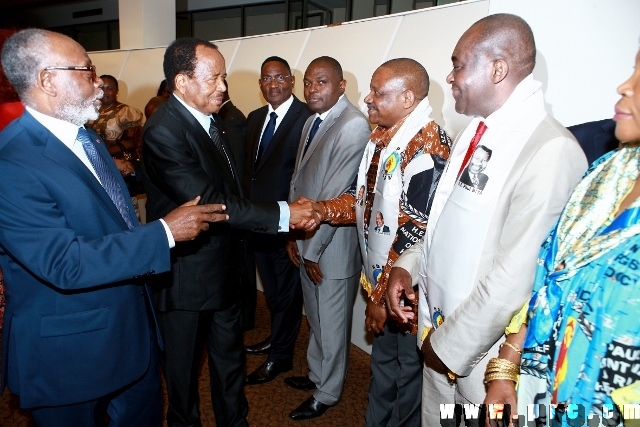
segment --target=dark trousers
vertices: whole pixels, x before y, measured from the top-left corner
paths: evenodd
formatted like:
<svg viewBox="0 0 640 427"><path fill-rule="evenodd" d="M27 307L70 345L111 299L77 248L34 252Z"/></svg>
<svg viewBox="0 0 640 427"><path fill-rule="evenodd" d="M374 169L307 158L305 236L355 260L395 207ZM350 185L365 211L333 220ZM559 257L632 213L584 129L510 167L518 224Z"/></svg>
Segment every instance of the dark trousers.
<svg viewBox="0 0 640 427"><path fill-rule="evenodd" d="M206 344L208 357L212 406L218 427L227 427L248 426L246 419L248 407L243 388L246 369L242 332L240 302L222 310L193 311L173 310L159 315L166 350L162 359L164 365L169 405L167 415L168 426L200 426L198 382L200 364L203 351Z"/></svg>
<svg viewBox="0 0 640 427"><path fill-rule="evenodd" d="M292 362L295 344L300 327L302 311L302 292L299 269L290 260L285 250L286 240L284 236L254 236L254 251L256 263L262 282L271 317L272 347L268 360L276 362Z"/></svg>
<svg viewBox="0 0 640 427"><path fill-rule="evenodd" d="M365 415L366 427L419 427L421 423L422 369L422 356L417 346L416 336L400 332L393 322L386 322L384 332L375 336L371 356L371 366L372 376L368 393L369 401Z"/></svg>
<svg viewBox="0 0 640 427"><path fill-rule="evenodd" d="M51 407L41 407L31 409L32 417L38 426L55 427L93 427L106 425L105 420L106 413L111 420L109 426L117 427L140 426L157 427L161 425L161 413L162 409L161 396L161 384L156 345L154 337L151 347L150 363L144 375L133 383L104 397L91 401L70 405Z"/></svg>

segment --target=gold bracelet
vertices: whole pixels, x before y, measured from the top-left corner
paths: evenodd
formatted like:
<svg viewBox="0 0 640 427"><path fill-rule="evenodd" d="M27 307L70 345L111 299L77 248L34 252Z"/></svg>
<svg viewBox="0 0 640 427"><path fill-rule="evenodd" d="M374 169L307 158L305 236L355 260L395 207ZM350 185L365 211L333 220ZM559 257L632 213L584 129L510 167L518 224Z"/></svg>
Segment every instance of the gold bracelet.
<svg viewBox="0 0 640 427"><path fill-rule="evenodd" d="M485 372L485 377L484 382L487 384L496 379L504 379L514 381L517 385L519 372L519 366L516 364L508 360L499 358L491 358L488 363Z"/></svg>
<svg viewBox="0 0 640 427"><path fill-rule="evenodd" d="M522 355L522 351L516 346L506 341L499 345L500 350L503 346L506 346L510 348L520 355L521 357Z"/></svg>
<svg viewBox="0 0 640 427"><path fill-rule="evenodd" d="M517 384L518 382L518 375L514 374L515 375L510 375L503 373L495 373L491 374L485 375L484 383L487 384L494 380L508 380L512 381Z"/></svg>

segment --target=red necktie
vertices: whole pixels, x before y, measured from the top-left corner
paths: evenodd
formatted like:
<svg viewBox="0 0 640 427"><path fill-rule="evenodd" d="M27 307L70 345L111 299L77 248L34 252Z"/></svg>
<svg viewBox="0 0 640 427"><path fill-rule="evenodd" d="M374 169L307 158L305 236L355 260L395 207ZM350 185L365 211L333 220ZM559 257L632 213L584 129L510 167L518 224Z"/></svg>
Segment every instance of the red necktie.
<svg viewBox="0 0 640 427"><path fill-rule="evenodd" d="M487 128L487 127L483 121L479 121L478 127L474 136L471 141L460 168L458 176L460 175L466 166L477 147L480 140Z"/></svg>

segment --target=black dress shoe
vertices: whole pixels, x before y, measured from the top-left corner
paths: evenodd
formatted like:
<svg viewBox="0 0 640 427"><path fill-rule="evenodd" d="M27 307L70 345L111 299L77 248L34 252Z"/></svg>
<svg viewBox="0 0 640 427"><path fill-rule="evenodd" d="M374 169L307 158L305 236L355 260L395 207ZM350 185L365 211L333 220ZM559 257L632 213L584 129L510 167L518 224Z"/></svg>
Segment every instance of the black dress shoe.
<svg viewBox="0 0 640 427"><path fill-rule="evenodd" d="M276 378L279 374L290 371L293 366L293 362L275 362L267 360L254 371L245 378L245 384L248 385L262 384L270 381Z"/></svg>
<svg viewBox="0 0 640 427"><path fill-rule="evenodd" d="M270 335L267 339L263 341L253 345L247 346L245 348L247 354L256 355L268 354L271 350L271 346L272 336Z"/></svg>
<svg viewBox="0 0 640 427"><path fill-rule="evenodd" d="M306 400L297 408L289 414L289 417L294 420L303 420L315 418L321 416L330 406L323 403L315 399L316 398L312 396Z"/></svg>
<svg viewBox="0 0 640 427"><path fill-rule="evenodd" d="M284 379L284 383L293 388L306 391L314 390L317 388L315 383L307 376L291 376L293 377L288 377Z"/></svg>

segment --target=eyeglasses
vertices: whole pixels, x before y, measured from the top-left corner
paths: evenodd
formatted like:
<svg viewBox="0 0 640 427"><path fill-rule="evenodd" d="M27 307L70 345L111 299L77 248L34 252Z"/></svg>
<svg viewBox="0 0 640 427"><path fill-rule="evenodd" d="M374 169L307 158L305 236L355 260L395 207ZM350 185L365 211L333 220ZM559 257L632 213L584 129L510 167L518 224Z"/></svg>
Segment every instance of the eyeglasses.
<svg viewBox="0 0 640 427"><path fill-rule="evenodd" d="M277 75L275 76L262 76L259 80L261 84L269 84L273 81L275 81L280 84L281 83L285 82L287 78L291 77L291 75Z"/></svg>
<svg viewBox="0 0 640 427"><path fill-rule="evenodd" d="M89 66L53 66L44 68L44 70L48 71L49 70L61 70L82 71L87 71L91 72L91 79L93 82L97 81L96 67L93 65Z"/></svg>

